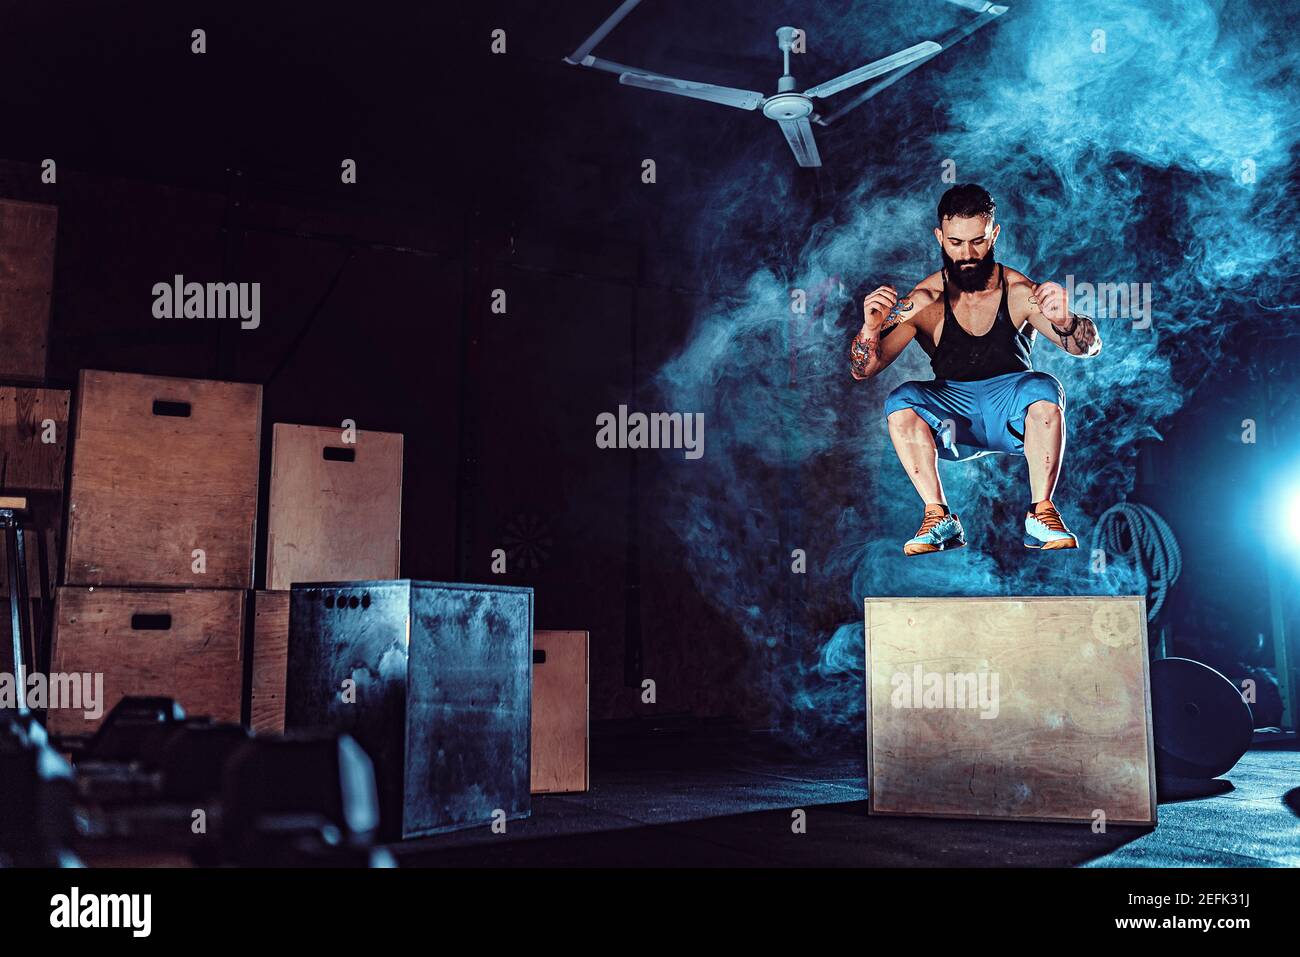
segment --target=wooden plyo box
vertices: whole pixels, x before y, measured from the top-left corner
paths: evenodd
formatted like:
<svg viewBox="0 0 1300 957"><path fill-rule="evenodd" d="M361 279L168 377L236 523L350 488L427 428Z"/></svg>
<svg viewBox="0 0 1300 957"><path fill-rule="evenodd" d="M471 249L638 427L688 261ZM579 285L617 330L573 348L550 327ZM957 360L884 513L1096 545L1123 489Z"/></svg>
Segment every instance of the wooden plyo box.
<svg viewBox="0 0 1300 957"><path fill-rule="evenodd" d="M6 494L23 496L27 501L24 538L27 551L28 583L32 597L40 597L40 539L45 539L48 582L57 581L64 514L62 496L68 439L70 392L64 390L18 387L0 387L0 487ZM0 596L8 597L7 554L0 548Z"/></svg>
<svg viewBox="0 0 1300 957"><path fill-rule="evenodd" d="M209 716L215 720L238 723L241 719L242 662L244 593L234 590L202 590L174 591L63 587L58 590L55 611L55 632L51 670L60 674L103 674L102 716L88 720L81 710L61 709L49 711L47 725L51 733L77 735L92 733L122 697L134 694L176 697L190 716Z"/></svg>
<svg viewBox="0 0 1300 957"><path fill-rule="evenodd" d="M0 199L0 341L5 345L0 351L0 377L39 381L45 377L57 223L57 208L48 205Z"/></svg>
<svg viewBox="0 0 1300 957"><path fill-rule="evenodd" d="M274 427L268 521L267 588L274 590L289 589L293 583L396 579L399 575L403 438L402 434L357 431L355 443L343 443L341 429L276 423Z"/></svg>
<svg viewBox="0 0 1300 957"><path fill-rule="evenodd" d="M865 600L869 809L870 813L1044 821L1094 821L1102 811L1108 823L1155 825L1157 818L1147 645L1145 600L1140 597L996 598L869 598Z"/></svg>
<svg viewBox="0 0 1300 957"><path fill-rule="evenodd" d="M7 490L58 492L63 489L68 435L70 393L65 390L0 387L0 488Z"/></svg>
<svg viewBox="0 0 1300 957"><path fill-rule="evenodd" d="M71 585L119 585L197 588L251 588L259 467L261 389L259 385L83 370L79 379L64 581ZM203 573L196 571L195 549L202 549Z"/></svg>
<svg viewBox="0 0 1300 957"><path fill-rule="evenodd" d="M256 591L254 595L251 706L251 729L259 733L283 733L285 721L285 696L290 603L290 591Z"/></svg>
<svg viewBox="0 0 1300 957"><path fill-rule="evenodd" d="M589 788L589 637L587 631L536 631L533 638L533 679L531 753L531 793L586 792Z"/></svg>

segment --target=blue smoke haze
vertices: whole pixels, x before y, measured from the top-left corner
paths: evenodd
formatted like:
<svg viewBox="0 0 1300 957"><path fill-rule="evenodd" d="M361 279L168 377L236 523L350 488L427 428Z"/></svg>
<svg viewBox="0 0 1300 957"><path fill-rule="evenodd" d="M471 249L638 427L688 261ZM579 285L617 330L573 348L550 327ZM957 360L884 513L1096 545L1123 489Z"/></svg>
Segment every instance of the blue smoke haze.
<svg viewBox="0 0 1300 957"><path fill-rule="evenodd" d="M774 721L802 739L839 727L860 729L863 709L861 604L863 596L1142 593L1143 579L1119 563L1090 575L1088 545L1097 517L1131 492L1137 443L1154 439L1199 382L1232 357L1225 329L1279 316L1297 249L1292 177L1300 119L1291 23L1282 4L1093 0L1013 2L1009 13L818 134L825 169L798 170L776 129L719 119L716 178L697 203L693 247L714 298L700 311L683 347L657 374L664 409L704 411L710 442L700 467L681 469L683 486L669 523L686 544L698 586L741 626L754 645L749 675L772 701ZM877 379L858 384L848 374L847 345L859 326L861 292L887 281L906 289L939 266L931 230L945 159L956 163L956 182L978 182L993 192L1002 229L997 258L1041 281L1152 283L1152 326L1140 331L1123 319L1101 320L1104 353L1093 360L1075 360L1039 338L1033 362L1066 386L1069 437L1058 501L1084 548L1042 556L1022 549L1019 524L1028 495L1023 459L1000 455L940 467L950 502L963 518L972 546L955 553L905 560L900 546L920 521L919 503L888 442L881 410L885 394L903 380L933 378L916 345ZM788 21L807 30L819 70L791 66L803 85L955 26L973 14L935 0L913 3L758 4L748 9L743 29L754 34ZM808 290L808 314L791 313L791 289ZM791 550L807 550L808 575L791 573Z"/></svg>

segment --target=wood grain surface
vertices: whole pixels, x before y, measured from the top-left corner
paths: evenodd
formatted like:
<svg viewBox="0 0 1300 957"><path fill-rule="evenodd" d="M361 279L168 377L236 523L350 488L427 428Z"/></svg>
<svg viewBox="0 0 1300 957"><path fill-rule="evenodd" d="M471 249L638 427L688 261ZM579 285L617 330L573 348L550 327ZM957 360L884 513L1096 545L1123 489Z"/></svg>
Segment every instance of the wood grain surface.
<svg viewBox="0 0 1300 957"><path fill-rule="evenodd" d="M47 727L55 734L91 734L121 698L128 695L162 695L176 698L190 716L209 716L216 720L238 723L241 719L242 655L244 592L232 590L202 590L174 591L63 587L57 591L52 671L60 673L103 673L103 717L88 720L80 710L50 710ZM137 615L170 616L170 627L159 630L138 628Z"/></svg>
<svg viewBox="0 0 1300 957"><path fill-rule="evenodd" d="M66 584L223 588L251 587L259 469L261 390L259 385L82 370L80 378L71 480L65 576ZM195 549L202 549L205 571L195 571ZM189 410L185 416L159 414L180 407Z"/></svg>
<svg viewBox="0 0 1300 957"><path fill-rule="evenodd" d="M874 813L1006 819L1094 821L1103 813L1107 822L1152 824L1156 822L1145 603L1140 597L1025 598L868 598L865 602L866 630L869 808Z"/></svg>
<svg viewBox="0 0 1300 957"><path fill-rule="evenodd" d="M583 792L589 789L588 680L588 659L589 637L587 631L535 631L534 636L534 651L544 653L545 661L540 663L534 654L531 742L531 792L536 793L561 792Z"/></svg>
<svg viewBox="0 0 1300 957"><path fill-rule="evenodd" d="M68 440L68 422L70 394L67 390L9 387L0 387L0 489L7 491L59 491L63 490Z"/></svg>
<svg viewBox="0 0 1300 957"><path fill-rule="evenodd" d="M354 443L343 443L341 429L276 423L273 430L272 468L268 518L267 587L274 590L289 589L293 583L395 579L399 577L403 438L400 434L358 431ZM339 460L338 455L351 455L351 461ZM336 458L325 457L328 449Z"/></svg>
<svg viewBox="0 0 1300 957"><path fill-rule="evenodd" d="M267 733L283 733L285 718L285 691L291 591L257 591L254 596L251 705L251 727L254 732Z"/></svg>
<svg viewBox="0 0 1300 957"><path fill-rule="evenodd" d="M58 212L56 206L0 199L0 344L0 377L28 380L43 380L46 372Z"/></svg>

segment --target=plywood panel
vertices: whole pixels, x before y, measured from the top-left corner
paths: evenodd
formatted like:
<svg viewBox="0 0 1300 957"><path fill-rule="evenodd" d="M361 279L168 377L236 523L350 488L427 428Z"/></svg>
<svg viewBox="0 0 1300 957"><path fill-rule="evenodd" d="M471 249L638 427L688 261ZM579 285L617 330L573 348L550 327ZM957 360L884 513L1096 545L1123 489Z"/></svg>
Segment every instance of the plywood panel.
<svg viewBox="0 0 1300 957"><path fill-rule="evenodd" d="M232 590L171 591L62 587L57 593L55 635L51 671L58 673L103 673L103 716L126 695L162 695L177 698L189 714L237 723L241 720L242 656L244 592ZM63 709L49 712L48 725L53 734L89 734L103 719L86 719L81 711ZM167 628L142 628L167 622Z"/></svg>
<svg viewBox="0 0 1300 957"><path fill-rule="evenodd" d="M285 709L284 696L285 690L289 623L290 591L257 591L254 597L251 706L251 726L253 731L263 733L282 733L284 729Z"/></svg>
<svg viewBox="0 0 1300 957"><path fill-rule="evenodd" d="M212 588L245 588L251 586L259 465L261 386L248 384L125 374L83 370L80 379L70 496L65 582L80 585L146 585ZM202 548L206 571L196 572L194 550Z"/></svg>
<svg viewBox="0 0 1300 957"><path fill-rule="evenodd" d="M539 631L534 633L533 693L531 771L531 792L536 793L559 792L583 792L589 789L589 718L588 663L589 637L587 631Z"/></svg>
<svg viewBox="0 0 1300 957"><path fill-rule="evenodd" d="M0 377L39 380L45 377L58 210L53 206L0 199L0 343Z"/></svg>
<svg viewBox="0 0 1300 957"><path fill-rule="evenodd" d="M403 436L399 434L357 431L355 443L344 443L341 429L276 423L273 432L272 470L268 522L268 563L266 581L271 590L287 589L294 583L392 579L399 578Z"/></svg>
<svg viewBox="0 0 1300 957"><path fill-rule="evenodd" d="M68 420L70 393L64 390L0 387L0 487L8 491L61 491L63 487L68 439Z"/></svg>
<svg viewBox="0 0 1300 957"><path fill-rule="evenodd" d="M1156 823L1156 811L1144 599L1137 597L1080 597L1076 598L867 598L866 611L869 808L876 813L1007 819L1093 821L1099 810L1110 823Z"/></svg>

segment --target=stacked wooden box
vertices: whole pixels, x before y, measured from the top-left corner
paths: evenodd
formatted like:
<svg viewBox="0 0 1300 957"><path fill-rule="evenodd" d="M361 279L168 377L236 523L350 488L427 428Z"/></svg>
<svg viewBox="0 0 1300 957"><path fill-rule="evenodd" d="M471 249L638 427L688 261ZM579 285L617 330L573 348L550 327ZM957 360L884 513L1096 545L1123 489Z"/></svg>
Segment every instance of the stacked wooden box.
<svg viewBox="0 0 1300 957"><path fill-rule="evenodd" d="M69 397L67 390L44 388L58 215L56 207L0 198L0 345L0 440L0 494L26 499L25 524L35 531L24 532L34 625L39 622L40 603L52 597L41 587L55 582L64 509L63 498ZM6 611L0 665L10 670L9 616ZM8 599L8 572L6 551L0 547L0 596ZM43 577L39 563L43 553L48 563Z"/></svg>
<svg viewBox="0 0 1300 957"><path fill-rule="evenodd" d="M45 378L58 210L53 206L2 199L0 203L0 343L0 380L40 384Z"/></svg>
<svg viewBox="0 0 1300 957"><path fill-rule="evenodd" d="M256 592L254 603L253 667L250 722L254 731L279 732L284 729L286 661L289 629L289 590L292 584L389 579L399 577L403 438L400 434L278 423L273 428L268 524L266 590Z"/></svg>
<svg viewBox="0 0 1300 957"><path fill-rule="evenodd" d="M63 585L57 594L52 672L104 674L104 714L124 695L167 695L176 697L189 712L236 723L241 719L245 593L252 585L260 445L261 387L257 385L83 370L78 387ZM50 711L48 725L54 734L91 733L98 723L77 710Z"/></svg>
<svg viewBox="0 0 1300 957"><path fill-rule="evenodd" d="M52 588L58 577L58 551L61 540L64 509L63 494L68 435L69 392L65 390L19 387L0 387L0 490L6 496L23 498L26 503L23 534L26 558L28 591L32 604L30 611L33 629L41 633L43 642L48 641L46 608L53 597ZM11 625L7 606L0 627L0 670L12 670L9 636ZM9 593L7 548L0 548L0 597L7 603ZM43 662L26 662L29 671L40 667Z"/></svg>
<svg viewBox="0 0 1300 957"><path fill-rule="evenodd" d="M283 731L291 584L398 578L399 574L403 436L394 434L286 424L273 426L265 590L253 593L251 621L246 618L253 563L258 498L261 388L255 385L84 370L80 377L70 444L68 391L40 388L45 376L57 218L54 206L0 200L0 384L0 412L0 492L25 495L30 520L46 537L44 550L27 534L28 574L34 599L64 571L54 611L51 672L104 675L103 715L125 694L175 696L191 713L239 722L243 705L246 621L253 628L250 713L254 731ZM532 644L531 789L538 793L588 789L588 634L537 631ZM55 734L89 734L99 724L79 711L55 709L46 718ZM74 465L65 504L64 475L70 445ZM0 549L0 596L8 595L4 552ZM59 557L65 519L67 548Z"/></svg>

